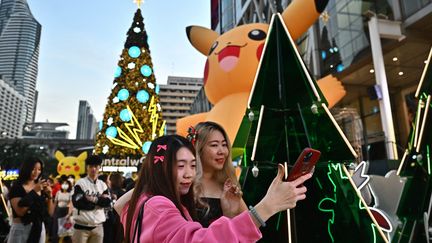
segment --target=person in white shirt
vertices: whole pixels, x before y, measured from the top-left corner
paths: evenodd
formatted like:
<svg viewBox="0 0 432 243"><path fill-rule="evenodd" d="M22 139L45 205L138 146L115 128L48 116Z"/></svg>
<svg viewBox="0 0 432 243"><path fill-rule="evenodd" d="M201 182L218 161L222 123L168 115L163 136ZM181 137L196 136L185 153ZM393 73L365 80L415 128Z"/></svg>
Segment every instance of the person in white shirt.
<svg viewBox="0 0 432 243"><path fill-rule="evenodd" d="M73 242L77 242L84 243L88 242L93 243L103 243L103 223L106 219L104 208L111 207L111 197L110 197L107 185L102 181L98 179L98 173L101 167L102 159L96 155L92 155L86 159L86 166L87 176L78 180L75 185L72 200L74 208L73 216L75 221L73 238Z"/></svg>

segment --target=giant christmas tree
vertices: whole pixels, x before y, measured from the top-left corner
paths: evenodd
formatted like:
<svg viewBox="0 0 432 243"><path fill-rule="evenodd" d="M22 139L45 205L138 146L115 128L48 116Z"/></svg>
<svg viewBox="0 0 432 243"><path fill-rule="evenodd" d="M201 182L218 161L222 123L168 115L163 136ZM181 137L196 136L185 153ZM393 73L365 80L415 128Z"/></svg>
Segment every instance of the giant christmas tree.
<svg viewBox="0 0 432 243"><path fill-rule="evenodd" d="M104 155L108 157L124 158L128 157L140 157L146 153L153 139L164 134L165 123L162 119L161 114L161 109L158 96L159 90L153 71L153 66L150 53L149 46L147 41L148 37L144 25L140 9L138 9L135 14L132 25L127 33L127 39L119 61L114 74L115 78L113 84L112 91L108 99L103 119L100 125L100 132L98 133L95 148L95 153Z"/></svg>

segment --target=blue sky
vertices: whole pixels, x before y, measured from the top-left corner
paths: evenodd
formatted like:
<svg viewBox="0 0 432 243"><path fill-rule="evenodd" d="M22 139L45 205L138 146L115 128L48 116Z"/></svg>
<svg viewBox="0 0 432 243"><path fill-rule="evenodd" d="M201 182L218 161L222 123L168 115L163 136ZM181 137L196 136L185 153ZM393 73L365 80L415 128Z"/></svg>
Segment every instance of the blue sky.
<svg viewBox="0 0 432 243"><path fill-rule="evenodd" d="M98 120L101 120L114 79L113 74L126 40L126 33L131 25L137 7L132 0L76 0L70 1L48 0L27 0L34 16L42 26L42 30L39 59L39 70L37 82L37 89L39 93L36 115L36 121L65 122L69 124L70 138L75 138L79 100L88 100ZM145 26L149 36L149 42L156 79L159 84L165 84L168 75L179 76L202 77L205 61L205 57L195 50L188 41L185 32L185 27L191 25L210 26L210 0L146 0L141 7Z"/></svg>

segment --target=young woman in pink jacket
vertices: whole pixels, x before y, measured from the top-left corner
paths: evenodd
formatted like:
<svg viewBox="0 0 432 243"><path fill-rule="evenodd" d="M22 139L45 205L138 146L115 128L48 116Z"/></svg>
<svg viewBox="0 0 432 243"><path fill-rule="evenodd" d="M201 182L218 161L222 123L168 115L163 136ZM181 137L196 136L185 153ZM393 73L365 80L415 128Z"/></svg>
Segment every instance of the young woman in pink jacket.
<svg viewBox="0 0 432 243"><path fill-rule="evenodd" d="M186 138L175 135L161 137L154 140L143 164L131 198L121 210L121 219L125 232L125 242L254 242L262 238L258 227L265 226L265 221L278 212L295 207L297 201L305 198L306 189L303 185L304 181L310 178L310 173L291 182L283 182L283 166L279 165L278 174L270 186L264 198L256 205L236 216L231 219L223 216L211 223L208 228L203 228L200 223L195 222L195 197L192 189L196 174L196 163L194 147ZM225 186L223 192L225 197L239 200L237 196L230 186Z"/></svg>

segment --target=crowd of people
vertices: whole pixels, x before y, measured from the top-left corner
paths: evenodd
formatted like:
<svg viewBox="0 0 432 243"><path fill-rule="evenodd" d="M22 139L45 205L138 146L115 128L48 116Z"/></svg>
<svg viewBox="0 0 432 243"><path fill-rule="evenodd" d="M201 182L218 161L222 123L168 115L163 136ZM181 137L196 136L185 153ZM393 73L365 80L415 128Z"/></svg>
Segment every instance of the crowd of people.
<svg viewBox="0 0 432 243"><path fill-rule="evenodd" d="M190 130L187 138L176 135L161 136L153 141L139 172L136 180L127 182L120 173L100 174L102 159L96 155L89 156L86 160L86 176L77 180L63 176L54 181L43 178L43 162L37 158L30 158L23 162L18 179L13 184L6 195L11 208L12 216L7 242L170 242L255 242L262 237L259 227L265 227L267 219L279 212L295 207L297 202L306 198L306 188L303 183L313 175L308 174L290 182L283 181L284 169L282 165L278 165L278 172L264 197L257 205L248 207L242 198L242 192L231 159L231 146L227 134L221 126L212 122L203 122Z"/></svg>
<svg viewBox="0 0 432 243"><path fill-rule="evenodd" d="M44 163L40 158L28 157L21 165L18 180L3 184L2 193L7 202L4 209L10 211L9 224L3 226L10 228L5 242L54 242L112 242L117 239L119 243L122 238L122 232L117 229L121 226L118 215L113 210L113 205L115 201L134 186L134 180L130 177L126 178L120 173L100 174L100 170L102 161L100 157L93 155L86 159L86 167L87 175L77 181L73 175L69 176L64 175L53 178L43 178Z"/></svg>

